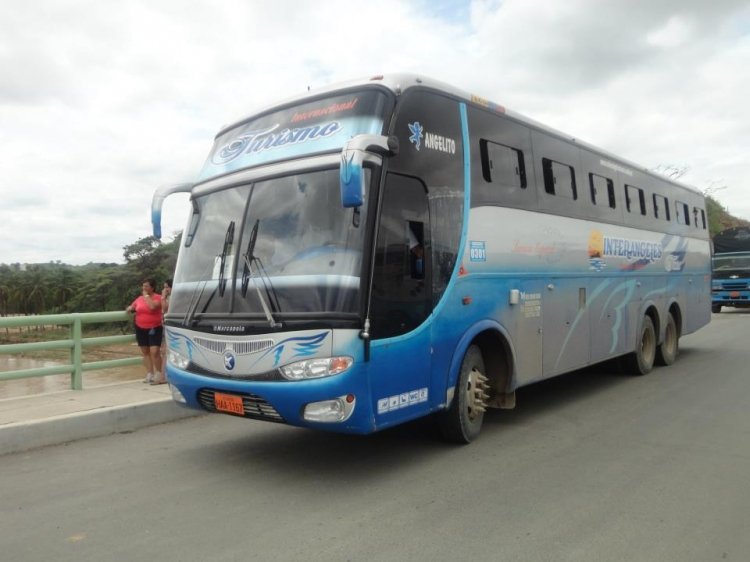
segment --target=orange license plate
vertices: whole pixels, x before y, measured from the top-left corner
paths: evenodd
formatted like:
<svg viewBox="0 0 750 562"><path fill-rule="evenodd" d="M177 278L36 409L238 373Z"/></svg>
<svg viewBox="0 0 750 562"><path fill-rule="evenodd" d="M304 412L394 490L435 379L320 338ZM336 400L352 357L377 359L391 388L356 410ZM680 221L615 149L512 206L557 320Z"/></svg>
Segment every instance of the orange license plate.
<svg viewBox="0 0 750 562"><path fill-rule="evenodd" d="M238 415L244 415L244 408L242 398L238 396L220 393L214 393L214 400L217 411Z"/></svg>
<svg viewBox="0 0 750 562"><path fill-rule="evenodd" d="M732 291L734 292L730 292L730 297L733 298L738 298L740 297L740 293L736 291Z"/></svg>

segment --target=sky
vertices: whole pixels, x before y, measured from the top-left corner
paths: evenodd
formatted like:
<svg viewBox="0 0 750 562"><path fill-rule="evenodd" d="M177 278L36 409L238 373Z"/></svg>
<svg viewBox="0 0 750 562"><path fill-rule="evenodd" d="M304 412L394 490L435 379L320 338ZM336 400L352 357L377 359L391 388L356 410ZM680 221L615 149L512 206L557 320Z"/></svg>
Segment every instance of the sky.
<svg viewBox="0 0 750 562"><path fill-rule="evenodd" d="M328 0L321 2L282 0L35 0L31 2L0 1L0 263L34 263L56 261L77 265L93 262L123 262L123 247L151 234L150 207L153 192L159 185L194 181L221 126L288 97L337 82L385 73L408 72L449 83L650 169L686 170L680 180L715 196L732 214L750 220L750 1L725 0L377 0ZM185 224L189 207L186 194L169 197L164 206L163 231L167 240Z"/></svg>

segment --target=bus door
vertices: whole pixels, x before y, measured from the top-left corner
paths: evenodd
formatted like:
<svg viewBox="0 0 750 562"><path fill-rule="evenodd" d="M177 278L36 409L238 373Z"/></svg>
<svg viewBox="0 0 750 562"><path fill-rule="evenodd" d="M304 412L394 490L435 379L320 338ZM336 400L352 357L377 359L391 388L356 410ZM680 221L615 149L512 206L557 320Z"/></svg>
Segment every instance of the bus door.
<svg viewBox="0 0 750 562"><path fill-rule="evenodd" d="M531 280L525 279L513 284L517 289L511 290L510 299L511 305L507 307L507 313L500 320L504 326L511 327L515 350L516 372L516 385L520 386L540 379L542 374L542 319L543 313L542 300L545 290L545 282L538 280Z"/></svg>
<svg viewBox="0 0 750 562"><path fill-rule="evenodd" d="M379 424L411 418L428 406L431 363L430 331L425 321L430 314L432 306L430 244L430 224L427 192L423 183L416 178L390 173L386 178L383 195L375 251L370 314L372 342L371 351L371 384Z"/></svg>
<svg viewBox="0 0 750 562"><path fill-rule="evenodd" d="M543 291L542 298L544 304L543 321L543 369L545 376L571 370L586 365L589 359L589 320L586 307L587 293L586 285L573 279L551 278Z"/></svg>

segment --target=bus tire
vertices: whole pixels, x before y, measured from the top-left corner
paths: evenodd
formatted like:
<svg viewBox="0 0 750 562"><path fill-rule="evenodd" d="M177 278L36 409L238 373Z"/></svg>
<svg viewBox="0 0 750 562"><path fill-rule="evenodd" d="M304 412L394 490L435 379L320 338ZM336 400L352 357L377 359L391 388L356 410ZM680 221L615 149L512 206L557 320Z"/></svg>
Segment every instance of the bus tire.
<svg viewBox="0 0 750 562"><path fill-rule="evenodd" d="M472 344L467 350L463 359L453 399L449 408L439 414L438 419L441 432L445 439L457 443L469 443L477 437L480 432L488 397L487 393L488 387L484 361L480 348Z"/></svg>
<svg viewBox="0 0 750 562"><path fill-rule="evenodd" d="M672 313L668 313L667 320L663 342L658 346L655 359L657 364L663 366L669 366L675 362L679 348L679 335L677 325Z"/></svg>
<svg viewBox="0 0 750 562"><path fill-rule="evenodd" d="M712 311L712 313L720 313L722 308L722 305L712 305L711 309Z"/></svg>
<svg viewBox="0 0 750 562"><path fill-rule="evenodd" d="M635 351L624 357L624 365L628 373L639 376L648 374L652 369L655 361L657 345L656 344L657 339L653 322L649 316L645 315L642 320L638 334Z"/></svg>

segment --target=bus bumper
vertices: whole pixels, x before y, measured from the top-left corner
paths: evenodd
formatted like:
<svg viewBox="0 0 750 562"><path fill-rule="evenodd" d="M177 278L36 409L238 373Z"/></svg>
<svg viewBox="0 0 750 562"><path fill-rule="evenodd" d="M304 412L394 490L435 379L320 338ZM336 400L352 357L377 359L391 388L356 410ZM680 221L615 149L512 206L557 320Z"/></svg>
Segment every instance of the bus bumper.
<svg viewBox="0 0 750 562"><path fill-rule="evenodd" d="M714 291L712 294L712 307L717 307L724 306L741 308L744 307L750 307L750 291Z"/></svg>
<svg viewBox="0 0 750 562"><path fill-rule="evenodd" d="M300 381L252 381L237 379L216 378L181 370L172 365L167 365L167 375L174 400L182 406L203 411L227 414L247 418L344 433L367 434L376 430L369 389L363 367L355 363L346 373L323 378Z"/></svg>

